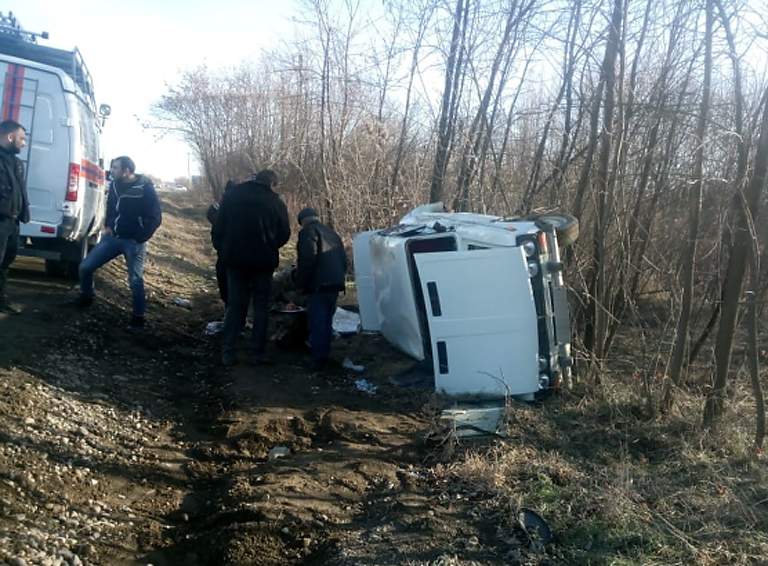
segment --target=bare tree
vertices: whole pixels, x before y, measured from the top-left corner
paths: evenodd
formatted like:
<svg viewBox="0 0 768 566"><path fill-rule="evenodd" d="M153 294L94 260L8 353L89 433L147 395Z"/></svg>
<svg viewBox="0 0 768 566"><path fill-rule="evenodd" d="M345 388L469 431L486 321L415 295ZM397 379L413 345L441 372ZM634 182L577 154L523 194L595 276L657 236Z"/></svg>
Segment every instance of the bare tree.
<svg viewBox="0 0 768 566"><path fill-rule="evenodd" d="M702 203L702 193L704 181L704 157L706 136L709 119L711 90L714 5L713 0L706 0L705 56L704 65L704 75L699 115L695 138L697 144L693 176L693 186L689 188L689 217L687 247L681 259L683 272L681 278L683 295L676 332L675 341L671 356L668 385L664 395L663 405L665 410L669 410L673 402L672 384L679 385L689 341L691 311L693 302L694 284L694 273Z"/></svg>
<svg viewBox="0 0 768 566"><path fill-rule="evenodd" d="M438 128L437 150L435 158L429 198L430 202L437 202L443 200L444 190L443 183L448 161L449 151L453 138L455 125L452 115L458 106L459 94L459 87L464 71L464 62L463 55L465 47L469 18L469 8L470 0L457 0L454 15L452 37L447 61Z"/></svg>
<svg viewBox="0 0 768 566"><path fill-rule="evenodd" d="M740 300L744 277L753 246L754 221L758 216L762 197L765 189L768 167L768 104L763 109L763 117L754 168L746 193L740 189L739 193L742 206L729 263L721 321L716 342L715 355L716 366L713 386L708 395L705 405L703 423L705 427L713 427L724 411L725 393L729 370L733 337ZM756 257L752 262L757 270L759 264ZM755 281L759 278L759 274L752 274Z"/></svg>

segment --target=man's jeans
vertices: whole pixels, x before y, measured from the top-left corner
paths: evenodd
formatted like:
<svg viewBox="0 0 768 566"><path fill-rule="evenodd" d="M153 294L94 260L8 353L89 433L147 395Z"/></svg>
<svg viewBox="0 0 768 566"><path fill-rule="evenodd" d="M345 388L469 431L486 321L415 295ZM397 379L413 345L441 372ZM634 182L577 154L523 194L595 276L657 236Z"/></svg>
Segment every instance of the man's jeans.
<svg viewBox="0 0 768 566"><path fill-rule="evenodd" d="M103 237L100 243L94 247L88 255L81 263L79 268L80 286L81 294L85 296L94 296L93 279L93 274L99 268L121 254L125 257L127 268L129 285L132 292L133 316L144 316L146 306L143 274L146 251L146 243L139 243L134 240L121 238L110 235Z"/></svg>
<svg viewBox="0 0 768 566"><path fill-rule="evenodd" d="M332 324L333 314L335 313L338 294L337 292L319 292L310 294L307 301L308 311L311 354L314 361L319 362L324 362L328 360L330 353L332 337Z"/></svg>
<svg viewBox="0 0 768 566"><path fill-rule="evenodd" d="M262 357L265 351L267 335L268 315L268 308L272 279L272 271L253 271L245 269L226 268L227 277L228 299L222 336L222 352L234 352L237 339L244 326L250 301L253 305L252 354L257 357Z"/></svg>
<svg viewBox="0 0 768 566"><path fill-rule="evenodd" d="M0 302L6 301L5 291L7 279L8 269L11 264L14 260L17 254L19 230L19 226L17 221L10 218L0 217Z"/></svg>

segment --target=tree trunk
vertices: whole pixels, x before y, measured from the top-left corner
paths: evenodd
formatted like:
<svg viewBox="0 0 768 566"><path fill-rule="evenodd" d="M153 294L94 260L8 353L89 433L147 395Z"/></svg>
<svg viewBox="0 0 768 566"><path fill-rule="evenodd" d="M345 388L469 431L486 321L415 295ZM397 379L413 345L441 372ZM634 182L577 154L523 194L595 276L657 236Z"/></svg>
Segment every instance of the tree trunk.
<svg viewBox="0 0 768 566"><path fill-rule="evenodd" d="M593 273L589 287L590 292L587 316L587 326L592 329L584 346L593 354L593 360L601 358L606 329L605 292L604 286L605 272L605 247L610 199L609 198L609 167L614 123L616 64L621 36L623 9L623 0L615 0L608 36L601 74L605 95L602 130L600 134L600 149L598 161L597 186L597 207L594 232L592 265Z"/></svg>
<svg viewBox="0 0 768 566"><path fill-rule="evenodd" d="M696 134L697 145L693 177L695 185L689 189L689 221L687 246L681 259L683 298L677 325L675 340L671 357L669 379L665 385L665 391L663 399L663 407L665 411L670 410L673 402L673 392L672 385L679 385L689 341L690 324L694 287L694 273L702 203L704 166L704 148L709 118L712 68L713 0L707 0L706 8L705 55L703 88Z"/></svg>
<svg viewBox="0 0 768 566"><path fill-rule="evenodd" d="M733 248L729 261L721 320L715 347L715 374L713 386L707 396L704 410L703 425L707 428L714 427L724 411L725 393L730 365L733 338L744 276L751 249L754 222L758 217L761 200L765 185L768 168L768 104L763 107L763 117L755 162L747 192L740 191L742 198L742 213L738 218L738 224L735 233Z"/></svg>
<svg viewBox="0 0 768 566"><path fill-rule="evenodd" d="M444 190L443 184L454 125L451 117L454 100L457 95L456 89L458 75L463 73L461 52L464 44L463 38L466 31L469 4L470 0L457 0L454 16L454 22L449 54L447 62L438 129L437 149L430 189L430 202L437 202L443 200Z"/></svg>

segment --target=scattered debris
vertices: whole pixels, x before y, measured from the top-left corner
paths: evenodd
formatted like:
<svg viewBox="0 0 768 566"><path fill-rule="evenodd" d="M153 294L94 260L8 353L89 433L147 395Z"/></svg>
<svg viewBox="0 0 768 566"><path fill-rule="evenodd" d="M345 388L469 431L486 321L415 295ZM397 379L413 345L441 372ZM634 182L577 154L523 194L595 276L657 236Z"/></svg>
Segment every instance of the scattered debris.
<svg viewBox="0 0 768 566"><path fill-rule="evenodd" d="M553 533L547 522L536 512L527 508L520 508L518 512L518 523L520 527L526 534L533 549L539 551L543 550L543 546L551 542L554 537Z"/></svg>
<svg viewBox="0 0 768 566"><path fill-rule="evenodd" d="M355 381L356 389L367 394L373 395L377 392L378 387L367 380L362 378Z"/></svg>
<svg viewBox="0 0 768 566"><path fill-rule="evenodd" d="M203 334L207 336L213 336L218 334L223 331L224 323L223 321L212 321L207 324Z"/></svg>
<svg viewBox="0 0 768 566"><path fill-rule="evenodd" d="M338 307L333 316L332 325L334 332L340 335L348 335L357 334L360 329L360 314Z"/></svg>
<svg viewBox="0 0 768 566"><path fill-rule="evenodd" d="M342 363L342 368L350 370L356 373L362 373L366 370L364 365L356 364L347 356Z"/></svg>
<svg viewBox="0 0 768 566"><path fill-rule="evenodd" d="M284 446L276 446L271 449L268 453L268 460L272 461L281 458L286 457L290 455L290 449Z"/></svg>
<svg viewBox="0 0 768 566"><path fill-rule="evenodd" d="M492 435L506 437L506 432L503 425L506 408L503 404L483 407L458 407L444 410L441 415L440 420L451 428L458 437L466 437Z"/></svg>
<svg viewBox="0 0 768 566"><path fill-rule="evenodd" d="M172 301L173 304L184 308L191 308L192 306L192 302L188 299L187 299L180 297L175 297Z"/></svg>

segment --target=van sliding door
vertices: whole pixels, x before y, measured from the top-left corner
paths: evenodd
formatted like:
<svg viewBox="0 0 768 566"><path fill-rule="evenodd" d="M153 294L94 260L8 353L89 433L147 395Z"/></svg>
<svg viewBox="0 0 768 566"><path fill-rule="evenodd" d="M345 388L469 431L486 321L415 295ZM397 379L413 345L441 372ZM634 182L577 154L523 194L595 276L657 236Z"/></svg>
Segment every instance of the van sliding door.
<svg viewBox="0 0 768 566"><path fill-rule="evenodd" d="M536 314L528 272L522 247L432 253L415 255L430 330L436 390L454 395L479 395L494 396L531 394L538 390L538 346Z"/></svg>

